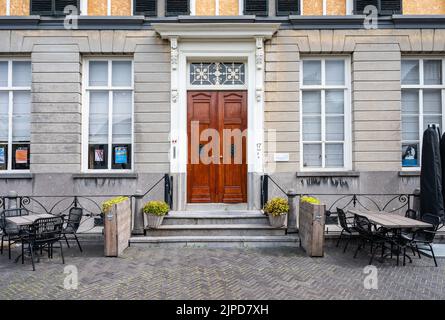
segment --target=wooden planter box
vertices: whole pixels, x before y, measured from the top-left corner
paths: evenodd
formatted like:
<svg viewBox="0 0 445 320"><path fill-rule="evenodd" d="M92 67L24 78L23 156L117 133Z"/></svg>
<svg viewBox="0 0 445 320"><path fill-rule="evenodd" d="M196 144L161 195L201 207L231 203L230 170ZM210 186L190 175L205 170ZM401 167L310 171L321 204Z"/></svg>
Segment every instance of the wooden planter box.
<svg viewBox="0 0 445 320"><path fill-rule="evenodd" d="M299 228L300 244L309 256L314 257L322 257L324 254L324 241L325 219L325 205L316 205L306 202L300 201L299 206Z"/></svg>
<svg viewBox="0 0 445 320"><path fill-rule="evenodd" d="M109 211L104 213L104 254L108 257L119 257L128 246L131 233L131 203L129 199L114 205Z"/></svg>

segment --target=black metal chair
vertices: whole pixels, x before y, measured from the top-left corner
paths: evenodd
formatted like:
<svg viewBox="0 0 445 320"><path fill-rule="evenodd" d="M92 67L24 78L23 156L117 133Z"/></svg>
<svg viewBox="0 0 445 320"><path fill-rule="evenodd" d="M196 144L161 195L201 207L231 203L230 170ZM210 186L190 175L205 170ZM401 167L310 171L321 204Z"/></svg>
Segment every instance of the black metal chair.
<svg viewBox="0 0 445 320"><path fill-rule="evenodd" d="M382 256L384 255L385 245L387 242L391 242L391 238L386 236L387 230L382 228L378 228L367 219L366 217L358 215L354 215L354 224L357 231L359 235L361 241L354 254L355 259L360 250L366 243L370 243L371 257L369 261L369 265L371 265L373 261L376 252L379 246L381 246Z"/></svg>
<svg viewBox="0 0 445 320"><path fill-rule="evenodd" d="M57 243L60 245L60 252L63 265L65 262L63 253L62 242L63 218L55 216L50 218L42 218L38 219L26 229L21 230L20 234L22 243L22 265L24 261L25 246L28 245L28 250L32 260L33 272L35 269L34 254L36 250L48 249L48 258L53 258L53 252L54 244Z"/></svg>
<svg viewBox="0 0 445 320"><path fill-rule="evenodd" d="M76 241L80 251L82 252L82 248L76 234L78 229L80 225L83 214L83 212L82 208L74 207L70 209L69 214L67 220L63 221L66 223L62 231L62 234L65 240L68 247L69 248L70 248L69 243L67 237L67 235L72 235Z"/></svg>
<svg viewBox="0 0 445 320"><path fill-rule="evenodd" d="M405 214L405 217L416 220L418 220L418 216L417 211L416 211L412 209L408 209Z"/></svg>
<svg viewBox="0 0 445 320"><path fill-rule="evenodd" d="M406 246L410 247L414 252L414 248L417 252L420 259L421 258L420 249L419 251L418 244L426 246L421 249L430 251L436 267L438 266L437 262L432 245L438 228L440 223L440 217L430 214L424 214L421 219L421 221L431 224L433 227L418 230L414 232L410 233L404 233L401 235L401 239L403 246L404 254L406 251Z"/></svg>
<svg viewBox="0 0 445 320"><path fill-rule="evenodd" d="M6 209L1 212L0 217L0 228L2 232L0 253L3 255L4 243L5 238L8 242L8 256L11 260L11 244L13 244L20 240L19 231L20 233L20 228L14 224L8 223L7 218L20 216L29 215L29 211L24 208L13 208L11 209Z"/></svg>
<svg viewBox="0 0 445 320"><path fill-rule="evenodd" d="M343 252L345 252L352 237L354 232L357 232L353 222L354 217L347 217L343 209L337 208L337 214L342 230L339 238L336 245L338 247L342 238L344 234L347 234L348 236Z"/></svg>

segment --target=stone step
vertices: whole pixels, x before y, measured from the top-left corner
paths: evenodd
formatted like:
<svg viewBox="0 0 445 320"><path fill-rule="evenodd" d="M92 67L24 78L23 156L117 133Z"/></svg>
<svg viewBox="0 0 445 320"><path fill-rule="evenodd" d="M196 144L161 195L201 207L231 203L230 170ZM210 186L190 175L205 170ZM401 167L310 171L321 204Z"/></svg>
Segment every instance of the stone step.
<svg viewBox="0 0 445 320"><path fill-rule="evenodd" d="M259 211L243 211L221 212L214 212L210 213L205 211L199 212L174 211L169 213L164 219L163 225L204 225L225 224L223 225L232 224L256 224L267 225L269 224L267 216Z"/></svg>
<svg viewBox="0 0 445 320"><path fill-rule="evenodd" d="M160 237L154 236L134 237L130 238L130 246L149 247L213 247L217 248L232 247L238 247L242 248L249 247L276 247L291 246L295 248L299 246L299 238L294 235L287 235L283 236L178 236Z"/></svg>
<svg viewBox="0 0 445 320"><path fill-rule="evenodd" d="M216 211L224 211L243 210L247 210L247 204L245 203L228 204L224 203L195 203L191 204L187 204L186 206L186 210L191 212L196 211L205 211L209 212Z"/></svg>
<svg viewBox="0 0 445 320"><path fill-rule="evenodd" d="M146 235L151 236L274 236L285 235L285 228L274 228L269 225L257 224L211 224L201 225L162 225L157 229L150 229L146 231Z"/></svg>

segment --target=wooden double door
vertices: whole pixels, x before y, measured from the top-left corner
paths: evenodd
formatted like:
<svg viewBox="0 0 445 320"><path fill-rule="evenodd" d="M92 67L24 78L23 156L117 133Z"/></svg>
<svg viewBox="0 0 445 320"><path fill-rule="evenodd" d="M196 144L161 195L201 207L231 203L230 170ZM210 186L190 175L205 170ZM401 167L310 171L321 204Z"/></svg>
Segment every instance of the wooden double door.
<svg viewBox="0 0 445 320"><path fill-rule="evenodd" d="M247 202L247 157L246 153L247 147L247 91L188 91L188 154L187 177L187 203L242 203Z"/></svg>

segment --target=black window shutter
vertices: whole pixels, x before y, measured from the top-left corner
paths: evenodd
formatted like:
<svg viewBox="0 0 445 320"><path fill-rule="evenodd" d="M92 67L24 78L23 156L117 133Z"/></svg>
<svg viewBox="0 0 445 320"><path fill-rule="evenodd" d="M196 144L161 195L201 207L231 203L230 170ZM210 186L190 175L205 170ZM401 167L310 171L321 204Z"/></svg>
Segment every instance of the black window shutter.
<svg viewBox="0 0 445 320"><path fill-rule="evenodd" d="M30 8L31 14L42 15L52 15L53 11L52 2L54 1L50 0L31 0Z"/></svg>
<svg viewBox="0 0 445 320"><path fill-rule="evenodd" d="M373 5L378 8L379 14L386 15L396 14L402 12L402 0L355 0L354 7L354 14L363 14L365 7L369 5Z"/></svg>
<svg viewBox="0 0 445 320"><path fill-rule="evenodd" d="M64 11L65 7L68 6L73 6L77 8L79 14L80 11L79 2L78 0L55 0L55 13L58 14L62 15L65 14ZM68 13L70 13L69 11Z"/></svg>
<svg viewBox="0 0 445 320"><path fill-rule="evenodd" d="M268 0L244 0L244 14L247 15L268 16Z"/></svg>
<svg viewBox="0 0 445 320"><path fill-rule="evenodd" d="M64 10L66 6L75 6L80 12L79 0L31 0L31 14L48 15L65 15Z"/></svg>
<svg viewBox="0 0 445 320"><path fill-rule="evenodd" d="M189 0L165 0L165 15L168 16L189 15L190 11Z"/></svg>
<svg viewBox="0 0 445 320"><path fill-rule="evenodd" d="M276 0L276 12L277 16L296 15L300 14L300 0Z"/></svg>
<svg viewBox="0 0 445 320"><path fill-rule="evenodd" d="M381 4L380 11L381 14L386 14L390 15L394 14L398 14L402 13L402 5L401 0L381 0Z"/></svg>
<svg viewBox="0 0 445 320"><path fill-rule="evenodd" d="M134 11L135 15L156 16L157 14L157 1L155 0L134 0Z"/></svg>

